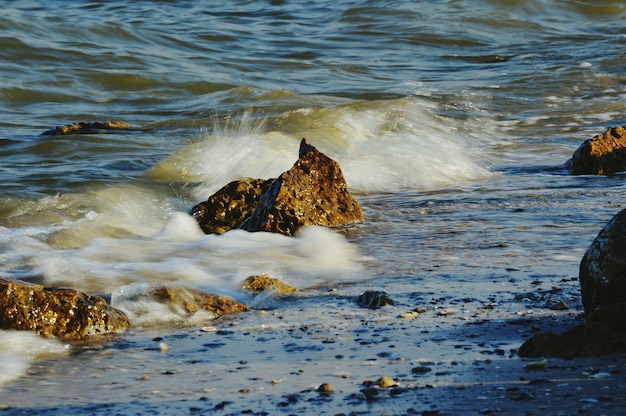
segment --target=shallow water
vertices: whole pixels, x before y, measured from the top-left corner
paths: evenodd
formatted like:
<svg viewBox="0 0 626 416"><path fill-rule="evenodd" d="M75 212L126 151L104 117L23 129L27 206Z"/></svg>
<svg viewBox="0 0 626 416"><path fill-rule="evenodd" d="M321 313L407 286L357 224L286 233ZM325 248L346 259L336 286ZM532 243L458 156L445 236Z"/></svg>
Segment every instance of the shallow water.
<svg viewBox="0 0 626 416"><path fill-rule="evenodd" d="M604 224L623 207L623 177L569 177L562 166L580 143L611 126L625 124L624 17L626 6L618 1L481 0L372 2L235 1L209 7L188 1L85 2L6 1L0 25L0 274L48 284L65 285L110 297L132 311L120 295L152 283L182 285L228 294L262 308L301 311L304 323L339 324L314 301L262 299L251 301L236 288L250 274L267 273L301 289L304 299L335 289L348 299L368 289L384 290L400 298L429 285L489 301L488 293L512 280L524 291L536 280L556 283L577 277L579 259ZM222 236L204 236L186 212L229 181L244 176L270 178L293 165L302 136L338 162L366 217L363 223L341 231L312 228L295 237L235 232ZM152 308L148 318L106 351L116 357L124 354L123 343L143 342L142 326L173 337L180 332L179 319ZM72 122L118 120L130 123L134 129L102 135L42 136L43 131ZM28 353L19 367L7 367L14 351L0 346L3 368L13 381L3 386L14 392L38 382L37 375L20 379L30 365L51 359ZM89 355L58 353L54 382L65 383L64 373L80 358L100 354L98 344ZM53 393L48 402L64 400ZM204 323L191 320L191 329Z"/></svg>

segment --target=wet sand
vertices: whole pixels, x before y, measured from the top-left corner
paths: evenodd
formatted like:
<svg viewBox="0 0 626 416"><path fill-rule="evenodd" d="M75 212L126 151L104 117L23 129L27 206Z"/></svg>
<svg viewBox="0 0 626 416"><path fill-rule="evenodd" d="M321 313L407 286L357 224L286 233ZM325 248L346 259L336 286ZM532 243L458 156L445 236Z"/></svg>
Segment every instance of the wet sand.
<svg viewBox="0 0 626 416"><path fill-rule="evenodd" d="M469 282L423 286L417 281L393 287L404 292L388 293L397 304L370 311L355 304L355 298L364 290L384 290L372 281L353 286L310 289L297 294L264 302L266 309L221 318L202 327L149 330L135 329L115 338L74 345L72 356L38 360L25 377L5 386L0 401L4 414L211 414L238 415L309 414L332 415L344 414L537 415L617 414L624 408L626 380L624 355L569 359L526 360L516 356L517 347L535 331L563 331L581 320L577 280L520 282L512 281L475 285ZM385 388L375 384L384 375L396 384ZM324 382L332 386L329 392L317 391ZM561 301L571 308L560 311L556 305Z"/></svg>

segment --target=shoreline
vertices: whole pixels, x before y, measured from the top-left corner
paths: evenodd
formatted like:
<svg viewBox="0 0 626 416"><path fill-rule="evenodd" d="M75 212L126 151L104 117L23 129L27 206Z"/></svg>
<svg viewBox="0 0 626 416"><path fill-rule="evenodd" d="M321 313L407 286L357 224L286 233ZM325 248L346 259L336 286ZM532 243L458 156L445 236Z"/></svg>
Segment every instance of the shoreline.
<svg viewBox="0 0 626 416"><path fill-rule="evenodd" d="M579 303L571 310L552 310L544 307L545 298L515 295L521 293L542 293L541 286L514 282L486 294L487 299L461 295L464 291L477 295L471 284L454 283L445 294L438 285L429 285L421 292L402 291L414 287L414 282L394 286L396 293L388 293L397 305L371 310L355 305L356 291L371 286L372 281L350 286L311 289L296 295L273 299L272 309L222 317L202 327L147 329L133 329L114 338L76 342L70 356L35 361L26 376L3 387L2 414L14 415L38 413L53 415L87 411L91 414L203 413L238 414L448 414L606 414L624 407L621 392L626 383L623 355L572 359L550 359L538 369L530 370L524 366L541 361L520 359L515 351L534 331L564 331L580 321ZM560 283L560 293L573 297L578 289L575 279ZM374 384L382 376L390 377L397 385L384 389ZM409 320L398 316L420 305L425 310ZM324 382L332 386L332 392L317 392Z"/></svg>

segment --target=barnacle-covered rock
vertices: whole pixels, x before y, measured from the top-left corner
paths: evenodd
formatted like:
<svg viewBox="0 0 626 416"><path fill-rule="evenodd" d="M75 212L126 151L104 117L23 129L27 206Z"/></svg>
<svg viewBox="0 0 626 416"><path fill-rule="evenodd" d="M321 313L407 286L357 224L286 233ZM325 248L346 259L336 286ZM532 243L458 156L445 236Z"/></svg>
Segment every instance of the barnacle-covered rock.
<svg viewBox="0 0 626 416"><path fill-rule="evenodd" d="M92 335L112 333L129 327L130 323L125 313L108 305L102 297L89 295L73 289L30 284L10 278L0 277L0 328L4 329L25 330L33 331L44 337L55 337L76 340Z"/></svg>
<svg viewBox="0 0 626 416"><path fill-rule="evenodd" d="M626 171L626 128L621 126L616 126L608 129L605 133L597 135L592 138L585 141L574 153L571 159L566 162L566 167L571 175L576 175L589 174L608 175L622 171Z"/></svg>
<svg viewBox="0 0 626 416"><path fill-rule="evenodd" d="M124 122L116 121L108 121L106 122L76 122L72 124L56 127L43 133L42 136L70 135L75 134L103 134L112 131L132 129L132 126Z"/></svg>

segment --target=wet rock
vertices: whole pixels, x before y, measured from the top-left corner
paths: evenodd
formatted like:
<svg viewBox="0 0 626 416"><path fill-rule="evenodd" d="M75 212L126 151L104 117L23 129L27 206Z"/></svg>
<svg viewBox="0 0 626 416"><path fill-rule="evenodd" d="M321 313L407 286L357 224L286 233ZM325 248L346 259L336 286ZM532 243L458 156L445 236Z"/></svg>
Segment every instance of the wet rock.
<svg viewBox="0 0 626 416"><path fill-rule="evenodd" d="M228 184L209 197L207 201L201 203L193 207L190 214L195 218L203 231L207 234L222 234L227 231L232 229L239 228L245 219L249 217L257 205L260 195L267 189L274 179L265 180L261 179L246 178L241 180L234 181Z"/></svg>
<svg viewBox="0 0 626 416"><path fill-rule="evenodd" d="M103 298L86 294L69 288L58 288L40 285L34 285L13 279L1 277L0 282L0 328L4 329L25 330L33 331L44 337L57 337L70 340L82 339L91 335L112 333L129 327L129 321L124 312L111 307Z"/></svg>
<svg viewBox="0 0 626 416"><path fill-rule="evenodd" d="M333 392L333 388L331 384L327 383L323 383L317 388L317 392L321 394L328 394Z"/></svg>
<svg viewBox="0 0 626 416"><path fill-rule="evenodd" d="M522 345L518 351L518 355L522 357L577 357L596 356L626 351L626 335L622 332L613 330L608 326L598 322L588 320L582 324L575 327L561 334L550 332L536 334Z"/></svg>
<svg viewBox="0 0 626 416"><path fill-rule="evenodd" d="M386 292L382 291L366 291L357 298L356 302L359 306L368 308L373 309L377 309L383 306L390 305L395 305L395 302L390 298Z"/></svg>
<svg viewBox="0 0 626 416"><path fill-rule="evenodd" d="M212 312L217 317L226 314L238 313L248 311L246 306L226 296L204 292L195 289L158 286L150 289L149 294L153 299L166 304L174 311L181 315L188 314L192 314L200 310L204 310Z"/></svg>
<svg viewBox="0 0 626 416"><path fill-rule="evenodd" d="M248 277L242 284L241 289L253 294L258 294L264 291L269 290L279 294L291 293L298 290L294 287L284 283L280 279L271 278L266 274Z"/></svg>
<svg viewBox="0 0 626 416"><path fill-rule="evenodd" d="M102 134L110 131L127 130L132 128L132 126L124 122L114 121L109 121L107 122L76 122L72 124L63 126L59 126L53 129L43 132L42 136L68 135L77 134Z"/></svg>
<svg viewBox="0 0 626 416"><path fill-rule="evenodd" d="M626 170L626 129L620 125L609 129L604 133L587 140L575 151L571 159L567 161L565 165L571 175L592 174L600 174L609 175L617 172Z"/></svg>
<svg viewBox="0 0 626 416"><path fill-rule="evenodd" d="M581 288L581 293L585 314L588 315L598 307L612 305L626 301L626 210L622 210L610 220L597 236L586 252L580 264L579 277Z"/></svg>
<svg viewBox="0 0 626 416"><path fill-rule="evenodd" d="M250 216L244 222L240 228L249 231L264 231L280 233L289 236L294 235L301 226L314 225L329 227L336 227L361 221L363 217L359 204L350 194L338 163L316 149L304 139L300 143L299 158L290 170L282 174L270 184L269 188L261 195L258 204Z"/></svg>
<svg viewBox="0 0 626 416"><path fill-rule="evenodd" d="M381 388L389 388L398 386L398 382L397 384L392 378L385 376L381 376L375 383L376 385Z"/></svg>
<svg viewBox="0 0 626 416"><path fill-rule="evenodd" d="M548 333L536 334L522 345L517 353L521 356L552 356L556 357L579 356L593 356L626 351L626 210L623 210L611 219L594 240L585 254L580 264L579 276L582 300L586 318L585 322L562 334Z"/></svg>

